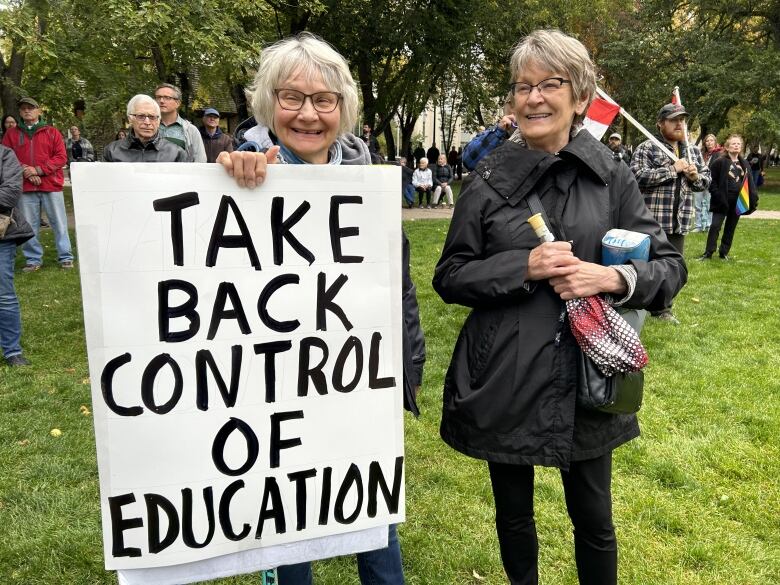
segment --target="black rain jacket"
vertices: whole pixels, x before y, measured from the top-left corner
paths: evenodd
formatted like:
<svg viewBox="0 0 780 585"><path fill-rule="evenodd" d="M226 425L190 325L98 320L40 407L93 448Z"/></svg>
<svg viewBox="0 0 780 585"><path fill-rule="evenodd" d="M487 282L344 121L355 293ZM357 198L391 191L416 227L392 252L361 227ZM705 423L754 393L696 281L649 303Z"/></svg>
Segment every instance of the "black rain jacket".
<svg viewBox="0 0 780 585"><path fill-rule="evenodd" d="M575 255L583 260L600 264L602 236L613 226L651 235L650 261L631 261L638 274L635 292L623 306L630 308L662 309L678 292L687 280L686 265L648 210L629 167L613 159L611 151L583 130L557 155L531 150L509 140L483 160L470 175L457 204L432 285L444 301L473 308L460 333L445 380L441 436L450 446L467 455L494 462L553 466L568 469L570 462L598 457L640 434L636 415L614 415L580 409L576 404L576 364L580 351L570 330L563 302L546 281L526 281L529 253L540 242L526 219L531 215L525 198L533 189L538 193L558 239L572 240Z"/></svg>

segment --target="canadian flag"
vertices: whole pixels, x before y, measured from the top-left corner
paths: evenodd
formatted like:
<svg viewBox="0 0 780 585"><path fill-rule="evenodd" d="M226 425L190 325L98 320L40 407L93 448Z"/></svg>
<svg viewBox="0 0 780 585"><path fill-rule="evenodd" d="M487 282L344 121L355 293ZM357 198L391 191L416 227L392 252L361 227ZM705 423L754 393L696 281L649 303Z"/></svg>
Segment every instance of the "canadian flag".
<svg viewBox="0 0 780 585"><path fill-rule="evenodd" d="M620 106L613 102L608 101L600 97L596 97L592 102L586 114L583 125L597 140L601 140L605 132L620 110Z"/></svg>

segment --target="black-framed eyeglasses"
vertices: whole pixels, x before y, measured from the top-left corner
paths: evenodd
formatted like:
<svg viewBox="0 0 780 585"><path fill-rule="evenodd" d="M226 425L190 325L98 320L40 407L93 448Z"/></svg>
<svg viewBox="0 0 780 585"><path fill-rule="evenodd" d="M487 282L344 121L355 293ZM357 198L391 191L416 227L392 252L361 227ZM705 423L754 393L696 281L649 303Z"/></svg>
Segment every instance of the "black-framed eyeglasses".
<svg viewBox="0 0 780 585"><path fill-rule="evenodd" d="M329 113L334 111L342 98L342 95L336 92L317 92L313 94L306 94L297 90L289 89L275 89L274 92L281 108L290 111L301 111L306 99L309 98L315 110L320 113Z"/></svg>
<svg viewBox="0 0 780 585"><path fill-rule="evenodd" d="M543 80L535 84L531 84L524 82L515 82L510 84L509 88L513 95L529 96L535 87L542 95L547 96L554 94L561 89L564 84L571 84L571 81L560 77L552 77Z"/></svg>
<svg viewBox="0 0 780 585"><path fill-rule="evenodd" d="M130 114L128 115L139 121L148 121L153 122L159 119L159 115L145 114Z"/></svg>

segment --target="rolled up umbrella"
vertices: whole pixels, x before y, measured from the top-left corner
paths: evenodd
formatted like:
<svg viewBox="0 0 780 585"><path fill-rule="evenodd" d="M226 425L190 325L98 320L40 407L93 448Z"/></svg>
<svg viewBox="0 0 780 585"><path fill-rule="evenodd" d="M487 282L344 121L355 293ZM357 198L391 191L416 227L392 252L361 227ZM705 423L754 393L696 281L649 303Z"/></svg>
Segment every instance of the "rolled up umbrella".
<svg viewBox="0 0 780 585"><path fill-rule="evenodd" d="M596 295L566 301L566 305L571 331L584 354L591 359L605 376L610 376L618 372L626 373L641 370L648 362L648 355L637 333L602 296ZM541 214L535 214L528 220L541 242L554 241L554 237L547 227Z"/></svg>
<svg viewBox="0 0 780 585"><path fill-rule="evenodd" d="M590 296L566 301L566 305L571 330L583 353L590 358L604 375L610 376L618 372L631 372L641 370L648 362L648 355L637 333L625 319L601 296Z"/></svg>

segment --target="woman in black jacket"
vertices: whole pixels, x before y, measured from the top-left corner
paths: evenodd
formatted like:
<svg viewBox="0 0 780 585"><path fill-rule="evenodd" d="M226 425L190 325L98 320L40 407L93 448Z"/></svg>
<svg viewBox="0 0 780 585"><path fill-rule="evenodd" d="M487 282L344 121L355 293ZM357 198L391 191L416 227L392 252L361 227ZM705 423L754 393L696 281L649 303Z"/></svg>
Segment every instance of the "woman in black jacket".
<svg viewBox="0 0 780 585"><path fill-rule="evenodd" d="M757 208L758 196L748 162L741 156L744 141L739 134L731 134L725 144L725 152L710 164L712 179L710 187L710 210L713 214L712 224L709 228L705 253L698 259L703 260L711 259L718 245L721 227L725 225L719 249L719 257L724 260L729 260L729 253L738 221L740 216L737 211L737 198L744 183L747 179L749 195L749 207L742 214L752 213Z"/></svg>
<svg viewBox="0 0 780 585"><path fill-rule="evenodd" d="M445 301L473 307L456 344L445 382L441 434L446 443L463 453L487 461L495 498L496 525L504 567L512 584L537 584L537 542L533 514L533 474L535 465L560 467L568 510L574 526L576 563L581 584L611 585L617 583L617 548L611 514L611 450L640 434L636 417L583 410L576 403L576 364L581 352L568 325L564 300L604 293L612 296L615 303L631 308L662 308L680 289L688 278L685 264L647 209L629 167L613 160L609 149L579 127L596 88L594 67L582 43L558 31L535 31L516 47L510 64L512 107L521 132L485 158L468 178L453 217L432 285ZM600 265L602 236L613 226L651 235L650 259L612 268ZM529 224L527 196L535 192L543 204L558 241L541 244Z"/></svg>

